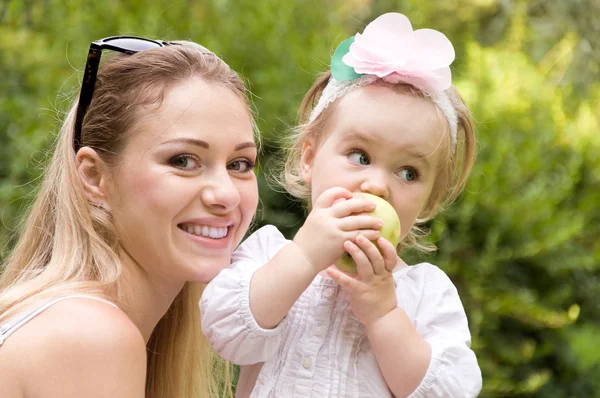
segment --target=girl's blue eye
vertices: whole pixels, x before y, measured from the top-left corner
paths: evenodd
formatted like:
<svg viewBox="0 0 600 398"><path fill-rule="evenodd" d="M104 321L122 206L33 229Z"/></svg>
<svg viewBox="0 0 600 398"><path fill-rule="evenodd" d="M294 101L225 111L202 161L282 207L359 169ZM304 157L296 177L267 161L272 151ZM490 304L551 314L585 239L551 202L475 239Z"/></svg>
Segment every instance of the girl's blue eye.
<svg viewBox="0 0 600 398"><path fill-rule="evenodd" d="M349 161L352 163L360 165L368 165L370 164L370 160L368 156L365 152L357 150L353 150L355 151L350 152L348 156Z"/></svg>
<svg viewBox="0 0 600 398"><path fill-rule="evenodd" d="M418 178L418 174L417 171L411 168L405 168L401 170L400 169L399 175L400 177L409 182L416 180Z"/></svg>
<svg viewBox="0 0 600 398"><path fill-rule="evenodd" d="M246 173L251 171L254 169L255 163L252 161L248 159L237 159L239 160L235 160L229 164L228 169L232 171L243 173Z"/></svg>
<svg viewBox="0 0 600 398"><path fill-rule="evenodd" d="M179 155L172 158L168 163L174 167L184 170L189 170L193 169L196 165L196 161L192 156L188 155Z"/></svg>

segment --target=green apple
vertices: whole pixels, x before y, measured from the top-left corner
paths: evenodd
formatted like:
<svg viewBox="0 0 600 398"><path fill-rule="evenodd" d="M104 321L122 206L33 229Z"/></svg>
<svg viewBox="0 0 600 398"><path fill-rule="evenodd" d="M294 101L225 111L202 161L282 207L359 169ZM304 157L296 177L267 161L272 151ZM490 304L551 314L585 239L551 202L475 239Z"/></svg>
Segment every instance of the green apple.
<svg viewBox="0 0 600 398"><path fill-rule="evenodd" d="M392 205L385 200L375 195L364 193L355 193L355 195L361 195L375 202L376 208L372 212L368 213L377 218L382 219L384 223L382 228L380 230L380 235L395 246L399 243L401 228L400 221L396 212ZM357 267L351 256L346 252L336 263L336 265L341 271L349 273L357 273Z"/></svg>

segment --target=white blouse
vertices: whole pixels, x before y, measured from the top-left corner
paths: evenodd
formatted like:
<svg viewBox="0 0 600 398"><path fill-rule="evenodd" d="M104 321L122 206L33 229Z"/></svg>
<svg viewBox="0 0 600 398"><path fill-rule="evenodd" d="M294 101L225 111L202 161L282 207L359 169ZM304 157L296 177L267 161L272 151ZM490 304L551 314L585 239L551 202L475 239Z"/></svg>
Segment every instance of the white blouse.
<svg viewBox="0 0 600 398"><path fill-rule="evenodd" d="M265 226L252 235L234 252L231 267L222 271L206 288L200 302L202 328L212 347L225 359L242 366L242 373L238 386L252 385L252 381L242 379L252 371L244 372L244 366L262 363L254 388L245 392L239 390L237 396L266 397L392 397L372 351L364 327L353 315L349 306L349 295L330 278L318 275L294 305L284 320L274 329L265 330L256 323L249 306L249 285L254 272L273 257L289 241L273 226ZM475 354L470 348L471 339L466 315L455 287L445 273L429 262L394 270L394 276L399 307L403 308L419 333L432 347L431 361L423 380L410 397L440 397L465 398L477 396L481 389L482 378Z"/></svg>

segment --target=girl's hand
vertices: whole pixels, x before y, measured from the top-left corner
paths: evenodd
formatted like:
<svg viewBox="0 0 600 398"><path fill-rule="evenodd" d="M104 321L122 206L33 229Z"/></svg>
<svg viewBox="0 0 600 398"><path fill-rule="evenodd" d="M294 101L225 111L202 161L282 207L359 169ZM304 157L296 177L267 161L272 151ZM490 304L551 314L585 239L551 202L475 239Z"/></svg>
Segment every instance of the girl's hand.
<svg viewBox="0 0 600 398"><path fill-rule="evenodd" d="M355 243L348 241L344 243L345 250L350 254L356 263L358 275L354 278L342 272L333 266L327 269L328 274L343 288L349 292L351 309L355 317L367 328L374 322L382 318L397 307L397 300L392 272L398 261L395 247L388 241L381 237L377 239L377 244L381 248L381 252L373 243L363 236L358 236Z"/></svg>
<svg viewBox="0 0 600 398"><path fill-rule="evenodd" d="M333 263L345 253L344 242L355 241L359 235L364 236L367 240L376 240L380 235L379 230L383 225L383 221L370 215L362 214L374 210L376 206L374 202L370 201L366 198L358 196L354 197L351 192L343 188L335 187L324 191L316 201L311 212L293 240L295 244L299 246L309 263L313 266L313 270L317 273L325 269Z"/></svg>

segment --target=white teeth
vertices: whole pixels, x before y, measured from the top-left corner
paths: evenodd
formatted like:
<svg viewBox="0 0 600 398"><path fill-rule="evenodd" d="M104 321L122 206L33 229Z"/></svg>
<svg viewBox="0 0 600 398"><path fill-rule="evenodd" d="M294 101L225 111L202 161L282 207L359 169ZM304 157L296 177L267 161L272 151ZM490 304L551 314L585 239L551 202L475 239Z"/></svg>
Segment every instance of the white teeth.
<svg viewBox="0 0 600 398"><path fill-rule="evenodd" d="M180 228L187 232L198 236L209 237L213 239L219 239L227 236L227 232L228 228L226 227L214 227L205 225L201 226L202 225L188 224L182 224Z"/></svg>
<svg viewBox="0 0 600 398"><path fill-rule="evenodd" d="M209 234L210 237L216 239L224 237L227 235L227 228L220 228L210 227Z"/></svg>

